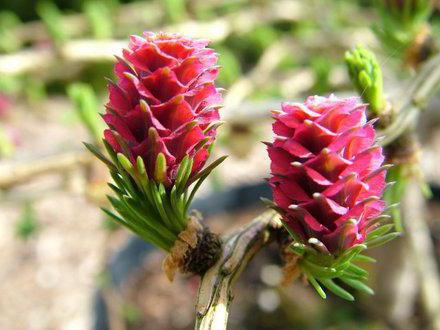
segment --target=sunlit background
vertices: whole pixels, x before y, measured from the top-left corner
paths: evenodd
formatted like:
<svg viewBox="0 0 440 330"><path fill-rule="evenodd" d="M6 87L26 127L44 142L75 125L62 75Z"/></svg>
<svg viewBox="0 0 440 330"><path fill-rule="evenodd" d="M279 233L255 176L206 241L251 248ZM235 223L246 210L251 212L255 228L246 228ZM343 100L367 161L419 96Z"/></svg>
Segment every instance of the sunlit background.
<svg viewBox="0 0 440 330"><path fill-rule="evenodd" d="M418 59L402 55L406 51L398 46L382 47L371 27L380 17L371 0L177 0L121 1L76 0L68 1L1 0L0 6L0 329L148 329L157 330L192 329L194 320L194 301L199 279L180 276L171 285L161 271L162 253L137 239L105 217L98 206L106 206L108 173L85 149L81 142L99 143L103 124L99 115L106 100L106 78L113 78L114 55L127 45L129 34L140 34L146 30L174 32L212 40L211 47L217 51L222 69L217 81L224 90L224 107L221 112L224 122L215 151L216 156L229 154L228 160L217 169L202 189L195 206L203 211L214 231L223 232L247 222L264 209L258 196L271 196L264 180L270 174L264 141L271 139L270 110L278 108L281 100L303 100L307 95L318 94L355 95L344 64L344 52L360 43L376 52L384 71L385 87L389 96L399 95L415 73ZM287 287L281 287L281 260L274 245L257 256L237 283L229 329L424 329L429 324L440 324L440 292L430 292L430 285L439 281L435 267L440 259L440 195L437 188L440 183L440 132L439 97L433 97L422 117L421 127L423 147L422 166L425 177L433 188L433 197L426 207L420 244L428 246L427 257L435 269L419 269L416 257L405 238L373 253L379 262L371 267L370 285L377 291L373 298L358 293L356 303L347 303L332 295L325 302L309 287L298 281ZM440 13L435 7L430 19L429 38L424 39L427 57L438 50L433 46L440 30Z"/></svg>

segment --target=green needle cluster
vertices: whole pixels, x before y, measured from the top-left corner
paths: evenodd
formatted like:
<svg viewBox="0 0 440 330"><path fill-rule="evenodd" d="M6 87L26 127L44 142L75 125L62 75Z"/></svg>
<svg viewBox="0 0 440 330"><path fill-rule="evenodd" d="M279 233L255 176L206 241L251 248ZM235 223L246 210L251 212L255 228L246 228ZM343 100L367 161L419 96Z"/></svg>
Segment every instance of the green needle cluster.
<svg viewBox="0 0 440 330"><path fill-rule="evenodd" d="M342 252L338 255L333 255L319 250L320 242L315 239L311 245L296 241L290 245L290 250L300 257L298 263L300 270L307 278L309 282L323 299L327 298L323 286L338 296L346 300L353 301L355 300L352 294L339 285L342 283L349 287L370 295L374 294L373 290L364 283L368 278L368 272L355 263L376 262L373 258L360 254L368 248L373 248L385 244L401 234L394 231L394 224L388 222L391 216L383 215L372 221L369 225L371 229L368 234L364 243L356 245Z"/></svg>
<svg viewBox="0 0 440 330"><path fill-rule="evenodd" d="M180 233L186 228L188 220L188 210L197 190L213 169L221 163L226 157L219 158L194 176L190 177L193 160L188 155L183 159L178 169L176 179L172 187L165 187L160 179L166 169L166 165L163 154L159 153L155 170L154 177L149 177L143 159L138 156L134 164L123 153L115 153L109 144L104 140L102 141L110 158L106 157L100 150L91 144L85 143L86 147L109 168L113 183L109 183L109 187L113 190L114 196L107 196L109 201L116 213L104 208L102 209L111 219L124 226L148 242L168 252L172 248Z"/></svg>
<svg viewBox="0 0 440 330"><path fill-rule="evenodd" d="M359 46L351 51L347 51L345 55L345 60L351 80L364 102L368 103L370 111L375 115L380 115L386 106L386 101L383 94L383 78L381 69L375 55L370 51L360 46Z"/></svg>

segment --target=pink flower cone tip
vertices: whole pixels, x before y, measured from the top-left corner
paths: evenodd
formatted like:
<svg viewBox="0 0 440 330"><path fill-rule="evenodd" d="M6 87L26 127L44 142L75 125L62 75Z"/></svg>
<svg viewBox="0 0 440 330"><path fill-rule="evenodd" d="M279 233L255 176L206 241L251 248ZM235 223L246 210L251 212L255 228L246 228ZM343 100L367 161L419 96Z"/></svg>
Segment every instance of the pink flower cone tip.
<svg viewBox="0 0 440 330"><path fill-rule="evenodd" d="M109 127L104 133L104 137L116 153L123 153L135 164L138 155L144 160L148 176L168 187L175 183L178 167L187 154L193 161L191 178L202 169L209 155L209 148L216 136L216 129L219 118L219 105L223 98L213 82L218 73L217 56L213 49L207 48L208 41L191 39L175 34L144 32L143 37L131 36L128 48L123 50L123 58L118 58L115 65L116 83L109 82L109 101L106 105L106 113L102 116ZM160 174L157 169L160 164Z"/></svg>
<svg viewBox="0 0 440 330"><path fill-rule="evenodd" d="M328 98L316 96L310 97L303 103L283 103L281 111L274 112L273 130L276 136L274 143L267 143L269 156L271 160L271 177L269 181L273 192L274 202L281 211L284 223L306 244L311 238L320 240L331 254L338 253L365 241L369 222L383 212L385 204L381 197L385 188L386 167L382 166L384 159L381 147L375 145L375 130L371 122L367 122L366 115L367 105L360 103L358 98L338 98L332 95Z"/></svg>

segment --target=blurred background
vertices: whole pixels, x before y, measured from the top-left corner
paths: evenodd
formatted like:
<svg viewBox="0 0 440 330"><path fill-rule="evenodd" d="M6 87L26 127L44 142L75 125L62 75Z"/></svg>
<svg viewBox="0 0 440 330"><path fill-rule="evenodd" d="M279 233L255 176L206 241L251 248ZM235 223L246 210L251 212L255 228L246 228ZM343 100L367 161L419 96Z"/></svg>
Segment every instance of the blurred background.
<svg viewBox="0 0 440 330"><path fill-rule="evenodd" d="M396 20L396 12L386 6L393 1L355 0L151 0L147 1L97 0L0 0L0 329L192 329L194 320L193 307L199 279L181 276L170 285L160 269L163 255L113 223L98 208L106 204L108 172L81 145L82 140L99 144L103 124L99 116L106 101L106 77L112 78L113 55L126 46L129 34L140 34L145 30L178 32L193 37L210 38L222 68L217 84L225 89L222 116L226 123L221 130L215 153L231 155L203 187L194 206L203 211L214 231L223 232L243 224L263 210L258 196L271 196L263 179L270 173L263 141L270 139L271 132L269 110L279 108L280 100L301 100L312 94L356 95L344 65L344 52L361 43L376 53L383 68L386 93L392 98L404 94L423 62L438 52L437 40L440 29L440 5L433 2L414 19ZM432 190L431 200L417 204L420 216L410 220L419 236L401 239L374 252L379 262L371 267L370 285L377 291L373 298L358 294L356 303L347 303L333 296L324 301L309 287L297 282L288 287L280 287L281 276L280 258L274 245L256 256L237 284L229 329L440 329L440 299L438 265L440 258L440 135L440 97L434 95L427 103L418 126L422 143L421 169ZM422 252L425 263L418 263Z"/></svg>

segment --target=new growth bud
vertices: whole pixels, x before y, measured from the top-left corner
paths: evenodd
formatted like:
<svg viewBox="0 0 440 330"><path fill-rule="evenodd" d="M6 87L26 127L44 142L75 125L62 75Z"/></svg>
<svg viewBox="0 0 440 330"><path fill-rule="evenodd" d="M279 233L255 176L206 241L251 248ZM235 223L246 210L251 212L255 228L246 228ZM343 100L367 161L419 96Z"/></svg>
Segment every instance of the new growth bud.
<svg viewBox="0 0 440 330"><path fill-rule="evenodd" d="M361 46L359 46L351 51L347 51L345 55L345 60L351 80L364 102L369 103L369 109L373 115L379 115L386 109L386 101L383 94L383 82L382 71L374 54Z"/></svg>

